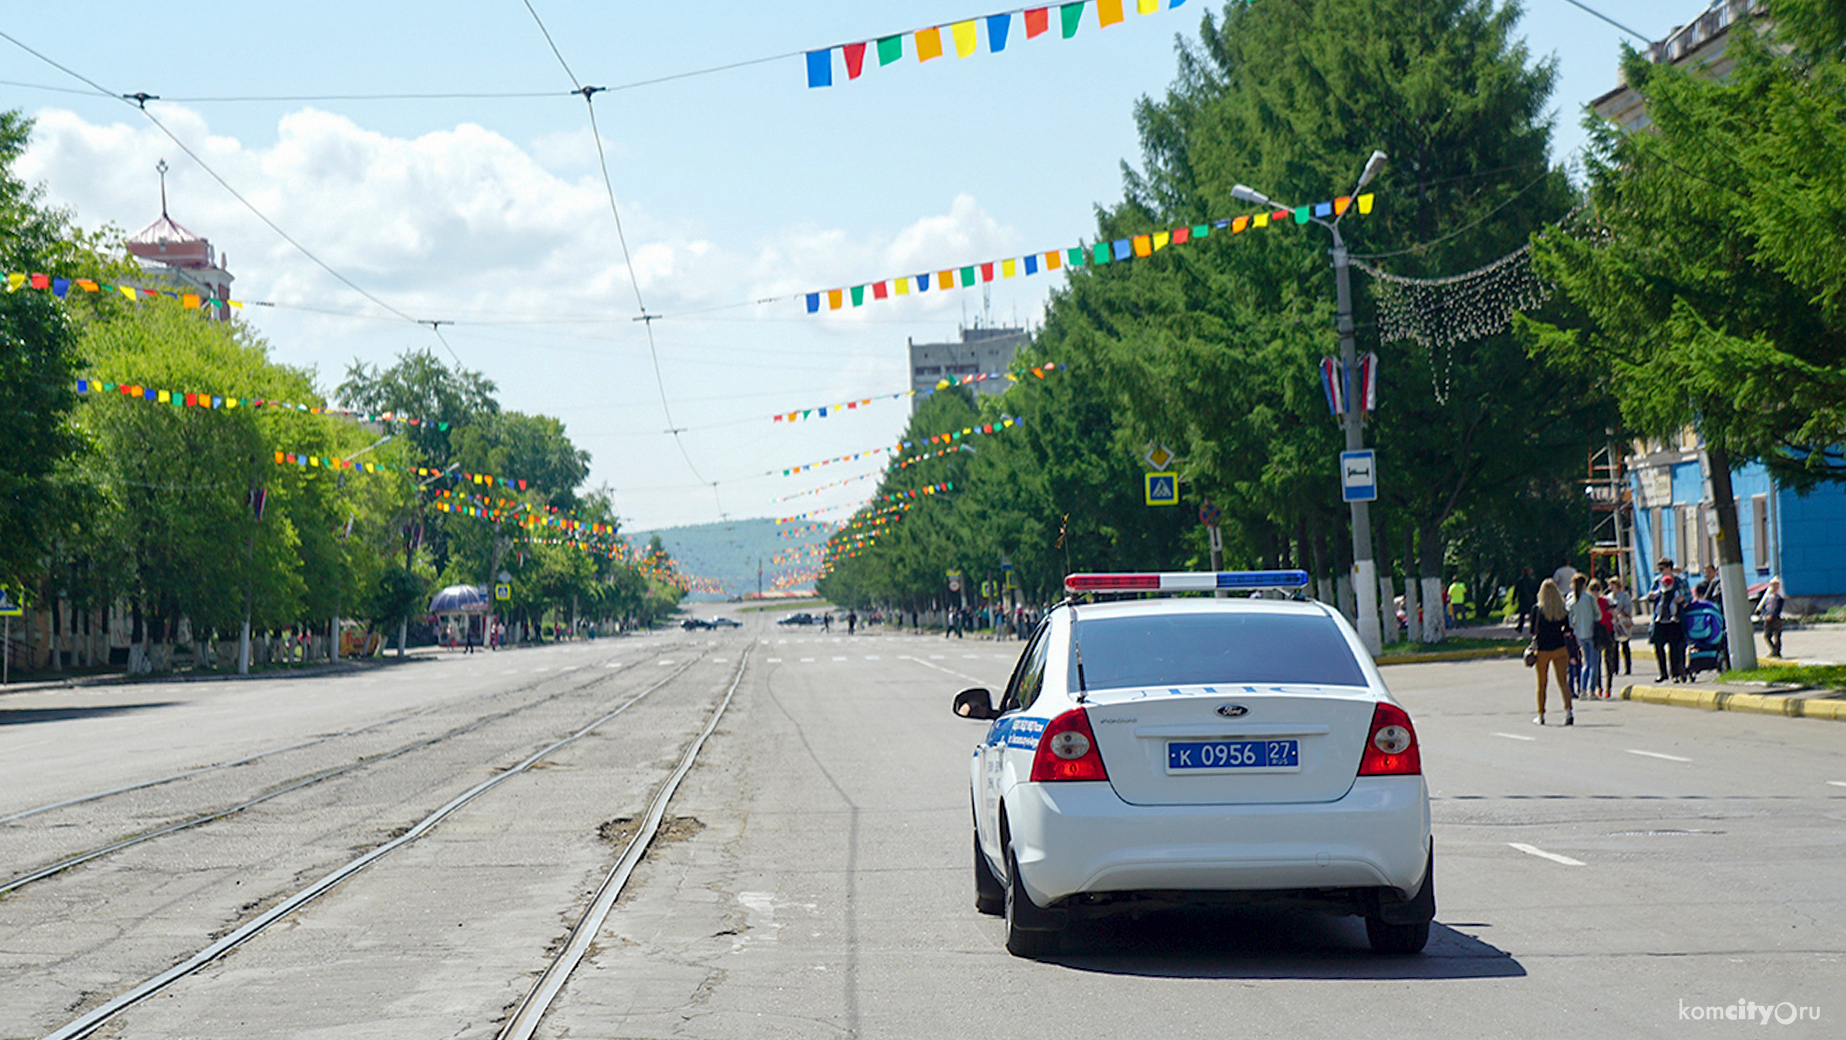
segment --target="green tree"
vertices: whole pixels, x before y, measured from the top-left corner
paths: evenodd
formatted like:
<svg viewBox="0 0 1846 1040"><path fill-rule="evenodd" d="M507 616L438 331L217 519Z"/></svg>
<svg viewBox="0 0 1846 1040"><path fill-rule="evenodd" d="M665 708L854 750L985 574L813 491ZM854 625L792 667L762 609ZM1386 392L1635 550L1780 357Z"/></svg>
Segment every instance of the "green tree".
<svg viewBox="0 0 1846 1040"><path fill-rule="evenodd" d="M19 592L39 582L48 557L95 506L84 485L72 482L69 466L84 449L84 441L71 419L77 400L74 383L80 367L78 307L79 290L63 301L46 291L23 290L0 293L0 445L0 532L0 586ZM37 274L58 278L110 279L122 265L104 258L107 236L86 234L72 225L69 213L44 206L42 186L28 186L13 171L30 138L32 122L17 111L0 111L0 274Z"/></svg>
<svg viewBox="0 0 1846 1040"><path fill-rule="evenodd" d="M1299 0L1227 3L1222 18L1205 17L1198 44L1181 48L1179 76L1165 98L1136 107L1144 153L1140 170L1125 170L1125 199L1099 214L1099 238L1109 240L1253 212L1231 192L1241 182L1295 206L1343 196L1374 148L1387 152L1393 165L1375 184L1377 208L1341 223L1350 248L1403 277L1437 277L1473 270L1520 249L1533 231L1566 212L1574 197L1561 171L1547 168L1549 126L1543 114L1555 73L1550 62L1533 63L1513 33L1520 9L1473 0ZM1094 359L1114 406L1133 435L1163 440L1183 455L1193 489L1224 507L1233 547L1250 563L1291 563L1342 575L1351 559L1335 464L1340 441L1321 395L1316 365L1337 350L1323 230L1287 225L1237 235L1224 230L1146 261L1086 267L1053 302L1044 339L1052 355ZM1514 335L1496 332L1432 350L1360 340L1382 356L1378 411L1368 421L1384 478L1373 522L1386 544L1415 531L1424 589L1440 586L1447 546L1466 506L1494 503L1504 510L1579 467L1606 424L1590 382L1531 361ZM1354 318L1362 330L1377 326L1371 297L1357 293Z"/></svg>
<svg viewBox="0 0 1846 1040"><path fill-rule="evenodd" d="M1771 10L1793 30L1780 41L1758 40L1747 22L1733 25L1726 53L1735 65L1721 81L1689 68L1653 64L1631 51L1624 57L1624 78L1648 103L1649 130L1631 135L1592 120L1594 148L1587 162L1590 207L1581 223L1540 237L1538 262L1588 319L1586 329L1540 322L1530 329L1540 353L1607 375L1626 421L1637 431L1662 438L1695 426L1710 461L1719 553L1734 659L1741 668L1753 662L1732 471L1748 459L1762 461L1780 481L1799 488L1846 475L1846 262L1839 258L1838 235L1846 229L1846 190L1838 173L1846 154L1839 99L1846 85L1838 10L1811 0L1784 0Z"/></svg>

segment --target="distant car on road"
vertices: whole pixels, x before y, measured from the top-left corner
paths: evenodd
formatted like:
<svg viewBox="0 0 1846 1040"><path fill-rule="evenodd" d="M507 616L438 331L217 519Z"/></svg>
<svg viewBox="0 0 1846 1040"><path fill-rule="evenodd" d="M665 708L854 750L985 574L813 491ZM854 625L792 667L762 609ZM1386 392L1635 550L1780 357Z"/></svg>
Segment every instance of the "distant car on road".
<svg viewBox="0 0 1846 1040"><path fill-rule="evenodd" d="M777 624L783 626L789 626L793 625L806 626L820 623L820 619L809 613L804 612L794 614L779 620Z"/></svg>
<svg viewBox="0 0 1846 1040"><path fill-rule="evenodd" d="M708 629L713 627L713 622L704 619L693 617L689 617L682 620L681 627L686 630Z"/></svg>
<svg viewBox="0 0 1846 1040"><path fill-rule="evenodd" d="M712 619L710 623L710 627L717 628L737 628L741 627L741 622L733 618L721 616Z"/></svg>
<svg viewBox="0 0 1846 1040"><path fill-rule="evenodd" d="M1160 598L1091 604L1063 603L1049 613L1025 649L997 705L986 688L968 688L954 698L955 714L990 723L969 764L974 817L973 866L977 910L1006 916L1006 946L1015 955L1035 957L1054 953L1071 916L1201 904L1256 902L1362 916L1374 951L1407 955L1424 949L1435 910L1429 797L1412 720L1394 700L1350 624L1326 604L1254 598ZM1305 571L1160 574L1073 574L1065 582L1072 593L1300 588L1308 580Z"/></svg>

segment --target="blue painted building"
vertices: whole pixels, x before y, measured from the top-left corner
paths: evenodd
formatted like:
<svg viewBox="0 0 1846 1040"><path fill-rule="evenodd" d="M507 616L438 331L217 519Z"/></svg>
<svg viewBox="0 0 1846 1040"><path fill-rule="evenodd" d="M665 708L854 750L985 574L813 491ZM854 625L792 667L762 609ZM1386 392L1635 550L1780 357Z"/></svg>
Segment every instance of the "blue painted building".
<svg viewBox="0 0 1846 1040"><path fill-rule="evenodd" d="M1732 473L1733 491L1737 503L1744 568L1752 586L1778 575L1797 610L1846 603L1846 485L1823 485L1805 496L1777 486L1762 465L1753 462ZM1691 573L1717 561L1717 528L1705 466L1709 465L1690 430L1676 442L1629 458L1627 471L1632 499L1632 567L1644 590L1656 576L1655 560L1670 557L1681 571Z"/></svg>

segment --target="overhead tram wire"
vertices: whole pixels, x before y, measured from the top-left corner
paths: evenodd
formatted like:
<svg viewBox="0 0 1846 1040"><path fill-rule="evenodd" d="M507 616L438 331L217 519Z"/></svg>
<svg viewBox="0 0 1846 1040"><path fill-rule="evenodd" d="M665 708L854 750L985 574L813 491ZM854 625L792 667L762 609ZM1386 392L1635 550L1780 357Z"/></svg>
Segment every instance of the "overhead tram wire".
<svg viewBox="0 0 1846 1040"><path fill-rule="evenodd" d="M88 85L98 94L133 106L151 123L247 210L304 256L338 281L404 322L412 324L434 324L418 320L365 289L334 268L279 226L232 186L153 113L147 110L147 101L160 99L144 92L133 94L120 94L108 90L92 79L36 50L10 34L0 30L0 37L43 62Z"/></svg>
<svg viewBox="0 0 1846 1040"><path fill-rule="evenodd" d="M647 311L624 232L594 108L594 95L607 88L584 85L571 68L530 0L522 0L561 67L585 102L603 180L624 261L640 314L635 320L642 323L646 332L654 374L668 430L694 478L710 486L721 519L726 516L716 481L706 481L691 458L681 436L686 431L674 422L658 358L658 351L652 326L657 317Z"/></svg>

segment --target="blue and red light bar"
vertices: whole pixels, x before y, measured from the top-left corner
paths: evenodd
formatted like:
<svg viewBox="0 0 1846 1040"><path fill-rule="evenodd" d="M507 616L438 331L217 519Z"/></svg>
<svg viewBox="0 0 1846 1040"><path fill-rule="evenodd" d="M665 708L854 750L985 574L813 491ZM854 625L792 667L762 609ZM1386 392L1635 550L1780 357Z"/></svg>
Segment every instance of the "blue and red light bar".
<svg viewBox="0 0 1846 1040"><path fill-rule="evenodd" d="M1081 573L1067 575L1063 582L1068 592L1191 591L1298 589L1309 585L1309 577L1304 570L1263 570L1258 571L1208 572Z"/></svg>

